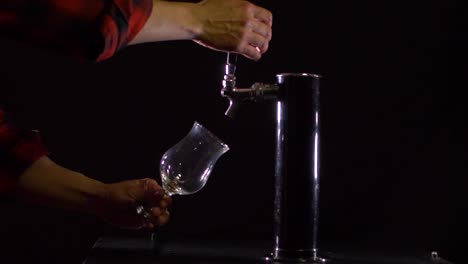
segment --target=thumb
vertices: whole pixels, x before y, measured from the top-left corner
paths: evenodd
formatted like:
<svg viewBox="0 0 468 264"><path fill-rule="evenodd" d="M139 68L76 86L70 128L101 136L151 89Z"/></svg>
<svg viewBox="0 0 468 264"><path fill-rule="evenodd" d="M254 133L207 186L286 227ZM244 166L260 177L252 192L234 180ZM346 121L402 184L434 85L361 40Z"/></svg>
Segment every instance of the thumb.
<svg viewBox="0 0 468 264"><path fill-rule="evenodd" d="M134 197L136 201L141 202L147 205L152 207L160 202L164 195L164 191L160 185L154 180L149 178L144 178L146 179L141 179L137 180L136 188L134 193L135 197Z"/></svg>

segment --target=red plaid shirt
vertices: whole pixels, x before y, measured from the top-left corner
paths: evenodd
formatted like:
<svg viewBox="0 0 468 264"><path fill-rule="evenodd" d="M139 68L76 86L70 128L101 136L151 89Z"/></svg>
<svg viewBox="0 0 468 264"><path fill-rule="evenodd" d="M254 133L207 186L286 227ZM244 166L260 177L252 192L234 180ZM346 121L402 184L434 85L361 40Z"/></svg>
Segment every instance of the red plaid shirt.
<svg viewBox="0 0 468 264"><path fill-rule="evenodd" d="M153 0L8 0L1 0L0 5L0 34L6 35L16 39L52 50L64 53L77 59L84 60L100 61L111 57L114 53L123 48L134 38L144 25L151 12Z"/></svg>
<svg viewBox="0 0 468 264"><path fill-rule="evenodd" d="M37 46L65 54L73 58L84 61L100 61L111 57L119 50L125 47L143 27L151 12L152 6L152 0L9 0L1 0L0 5L0 34ZM0 108L0 193L9 190L21 173L37 159L47 154L47 149L42 145L38 132L19 129L6 120L5 114Z"/></svg>

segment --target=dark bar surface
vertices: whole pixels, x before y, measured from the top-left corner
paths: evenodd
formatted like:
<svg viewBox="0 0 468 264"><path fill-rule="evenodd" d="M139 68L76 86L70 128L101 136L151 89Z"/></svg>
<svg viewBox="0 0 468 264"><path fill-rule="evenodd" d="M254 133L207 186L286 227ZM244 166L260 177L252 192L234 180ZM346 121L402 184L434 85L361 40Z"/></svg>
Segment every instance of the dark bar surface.
<svg viewBox="0 0 468 264"><path fill-rule="evenodd" d="M167 240L155 250L153 241L147 237L126 237L104 236L97 240L83 264L111 264L119 264L123 263L142 264L150 263L155 264L164 263L197 264L208 263L212 264L273 263L265 260L265 255L271 251L271 243L267 241L240 241L218 240ZM328 247L322 251L326 255L332 256L334 260L325 263L338 264L452 264L442 258L435 260L431 259L431 253L418 249L413 250L405 249L400 250L368 249L358 249L338 247L334 248ZM288 262L292 263L305 263L303 262Z"/></svg>

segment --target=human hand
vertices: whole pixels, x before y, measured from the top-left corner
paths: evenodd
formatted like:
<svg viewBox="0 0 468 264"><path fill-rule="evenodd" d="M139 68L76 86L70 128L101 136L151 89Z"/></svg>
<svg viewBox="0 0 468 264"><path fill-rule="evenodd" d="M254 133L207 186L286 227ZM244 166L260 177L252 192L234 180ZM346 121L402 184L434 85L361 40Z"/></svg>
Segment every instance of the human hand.
<svg viewBox="0 0 468 264"><path fill-rule="evenodd" d="M166 224L169 220L169 214L168 207L173 203L169 196L164 194L162 187L153 179L145 179L129 180L106 185L106 191L101 202L99 202L96 213L100 218L110 224L121 228L130 229L139 229L144 227L151 229ZM146 208L149 208L155 222L149 222L136 212L136 204L144 204Z"/></svg>
<svg viewBox="0 0 468 264"><path fill-rule="evenodd" d="M221 51L238 53L252 60L259 60L268 49L270 41L272 37L272 15L270 11L243 0L203 0L197 4L193 12L201 27L199 33L195 36L194 41L203 46L216 50Z"/></svg>

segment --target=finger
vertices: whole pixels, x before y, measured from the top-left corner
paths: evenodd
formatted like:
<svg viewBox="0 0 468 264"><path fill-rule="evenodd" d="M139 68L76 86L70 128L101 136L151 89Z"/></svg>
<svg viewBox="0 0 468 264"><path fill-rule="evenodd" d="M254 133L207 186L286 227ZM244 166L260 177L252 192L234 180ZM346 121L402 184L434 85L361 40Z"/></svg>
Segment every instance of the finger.
<svg viewBox="0 0 468 264"><path fill-rule="evenodd" d="M252 46L255 48L256 47L258 47L259 48L261 53L263 54L264 53L268 50L268 43L270 42L261 35L253 32L254 33L246 35L245 40L247 42Z"/></svg>
<svg viewBox="0 0 468 264"><path fill-rule="evenodd" d="M148 221L145 225L145 228L148 230L152 230L156 227L155 226L153 223L149 222Z"/></svg>
<svg viewBox="0 0 468 264"><path fill-rule="evenodd" d="M147 229L153 229L157 226L161 225L161 221L160 216L168 214L167 210L156 207L154 207L150 209L146 215L141 215L144 217L140 218L143 221L141 226ZM168 221L167 216L163 216L162 219L164 221Z"/></svg>
<svg viewBox="0 0 468 264"><path fill-rule="evenodd" d="M147 226L148 223L156 221L157 219L151 216L138 214L130 214L132 213L126 215L125 217L118 220L115 220L119 223L117 225L121 227L131 229L138 230Z"/></svg>
<svg viewBox="0 0 468 264"><path fill-rule="evenodd" d="M164 197L164 193L160 191L151 192L149 191L145 194L144 201L143 201L147 207L153 207L158 206L160 202L163 198Z"/></svg>
<svg viewBox="0 0 468 264"><path fill-rule="evenodd" d="M271 27L268 26L268 25L257 20L250 22L250 27L252 31L258 34L259 34L268 40L271 40L272 32Z"/></svg>
<svg viewBox="0 0 468 264"><path fill-rule="evenodd" d="M143 194L142 198L147 206L153 207L153 206L157 205L164 195L164 191L155 180L149 179L142 179L141 182Z"/></svg>
<svg viewBox="0 0 468 264"><path fill-rule="evenodd" d="M157 226L165 225L169 221L170 215L169 211L167 210L161 210L159 215L152 218L152 221L148 221L145 223L145 227L148 228L153 228Z"/></svg>
<svg viewBox="0 0 468 264"><path fill-rule="evenodd" d="M266 39L262 36L261 35L254 32L245 35L244 41L245 41L251 45L255 47L259 47L259 48L263 46L266 41Z"/></svg>
<svg viewBox="0 0 468 264"><path fill-rule="evenodd" d="M138 220L142 222L142 224L151 223L157 223L157 216L159 215L155 215L154 211L153 213L153 208L149 209L151 210L143 210L137 214L141 217ZM132 222L136 222L138 221L134 221Z"/></svg>
<svg viewBox="0 0 468 264"><path fill-rule="evenodd" d="M172 198L170 196L166 195L164 195L163 200L164 201L165 201L168 207L172 205Z"/></svg>
<svg viewBox="0 0 468 264"><path fill-rule="evenodd" d="M252 60L257 61L261 58L262 54L259 48L253 46L248 43L244 43L244 44L239 46L238 49L237 53L239 53L248 58Z"/></svg>
<svg viewBox="0 0 468 264"><path fill-rule="evenodd" d="M258 51L263 54L264 53L268 50L269 46L269 42L265 42L263 46L259 48L260 47L255 47L257 50Z"/></svg>
<svg viewBox="0 0 468 264"><path fill-rule="evenodd" d="M140 184L143 185L144 189L150 191L163 191L163 188L158 184L156 180L149 178L144 178L139 181Z"/></svg>
<svg viewBox="0 0 468 264"><path fill-rule="evenodd" d="M273 17L272 13L268 10L264 8L257 6L256 7L254 10L254 17L264 22L270 26L272 26L273 18Z"/></svg>
<svg viewBox="0 0 468 264"><path fill-rule="evenodd" d="M162 214L163 210L161 208L157 207L153 207L152 209L151 207L151 212L154 217L156 218Z"/></svg>
<svg viewBox="0 0 468 264"><path fill-rule="evenodd" d="M172 200L170 196L165 195L159 202L158 206L163 209L165 209L169 207L172 203Z"/></svg>
<svg viewBox="0 0 468 264"><path fill-rule="evenodd" d="M163 214L158 217L158 224L161 226L167 224L169 222L170 216L169 211L165 211Z"/></svg>

